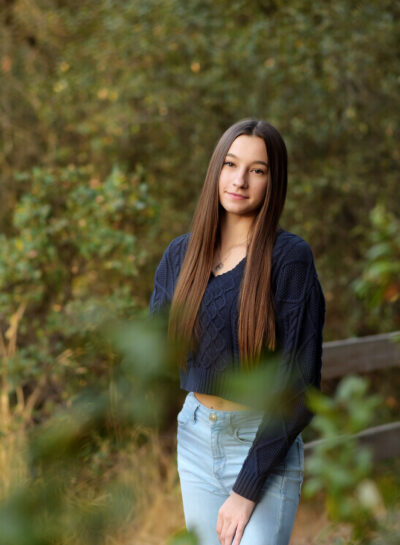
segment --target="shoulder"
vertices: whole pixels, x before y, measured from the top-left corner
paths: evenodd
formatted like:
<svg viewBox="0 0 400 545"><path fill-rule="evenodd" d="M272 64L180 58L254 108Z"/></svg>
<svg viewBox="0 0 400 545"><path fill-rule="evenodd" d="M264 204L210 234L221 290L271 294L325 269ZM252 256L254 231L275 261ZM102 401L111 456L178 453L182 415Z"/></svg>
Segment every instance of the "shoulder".
<svg viewBox="0 0 400 545"><path fill-rule="evenodd" d="M179 254L185 251L186 251L190 236L191 232L189 232L178 236L171 240L165 252L166 253L170 256L175 256L173 255Z"/></svg>
<svg viewBox="0 0 400 545"><path fill-rule="evenodd" d="M276 264L279 268L293 262L301 262L307 265L312 265L314 260L313 252L309 243L299 235L292 232L281 229L278 233L276 239L273 253Z"/></svg>
<svg viewBox="0 0 400 545"><path fill-rule="evenodd" d="M188 242L190 237L191 232L188 232L180 235L174 238L169 244L167 248L169 252L179 251L183 248L187 247Z"/></svg>
<svg viewBox="0 0 400 545"><path fill-rule="evenodd" d="M318 277L315 266L313 253L309 243L297 234L287 231L283 231L278 234L274 249L274 256L272 274L272 284L275 297L277 301L292 303L299 303L304 300Z"/></svg>
<svg viewBox="0 0 400 545"><path fill-rule="evenodd" d="M190 233L185 233L178 236L171 240L163 254L163 260L166 261L173 270L178 270L183 260L184 255L186 251L190 236Z"/></svg>

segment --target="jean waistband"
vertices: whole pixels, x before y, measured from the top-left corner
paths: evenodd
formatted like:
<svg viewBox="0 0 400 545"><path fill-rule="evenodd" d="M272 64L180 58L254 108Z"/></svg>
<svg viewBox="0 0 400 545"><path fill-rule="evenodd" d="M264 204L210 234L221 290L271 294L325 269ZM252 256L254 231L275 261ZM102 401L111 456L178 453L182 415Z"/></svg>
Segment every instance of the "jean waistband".
<svg viewBox="0 0 400 545"><path fill-rule="evenodd" d="M212 409L204 405L195 397L194 392L189 392L186 397L182 409L184 412L189 411L195 421L198 419L211 423L217 422L226 425L230 424L237 425L242 422L253 422L259 420L261 421L264 415L262 411L251 409L235 410L233 411L229 410L225 411L216 409Z"/></svg>

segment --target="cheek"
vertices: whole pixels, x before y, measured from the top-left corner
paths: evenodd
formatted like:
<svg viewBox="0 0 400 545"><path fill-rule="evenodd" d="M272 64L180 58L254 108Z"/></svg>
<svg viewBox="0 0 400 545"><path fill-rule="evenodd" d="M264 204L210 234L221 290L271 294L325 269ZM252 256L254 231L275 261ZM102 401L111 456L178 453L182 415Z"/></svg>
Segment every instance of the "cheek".
<svg viewBox="0 0 400 545"><path fill-rule="evenodd" d="M266 193L267 188L267 184L266 184L261 187L258 187L257 189L256 196L256 200L260 202L261 203L264 201Z"/></svg>
<svg viewBox="0 0 400 545"><path fill-rule="evenodd" d="M224 176L221 174L219 179L218 186L219 198L220 196L220 199L223 194L225 187L226 184L225 183Z"/></svg>

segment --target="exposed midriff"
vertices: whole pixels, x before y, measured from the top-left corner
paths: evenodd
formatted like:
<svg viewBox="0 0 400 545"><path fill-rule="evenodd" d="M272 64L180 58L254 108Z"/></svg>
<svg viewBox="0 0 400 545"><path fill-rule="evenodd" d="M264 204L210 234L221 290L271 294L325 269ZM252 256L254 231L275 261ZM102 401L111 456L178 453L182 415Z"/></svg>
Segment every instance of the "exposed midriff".
<svg viewBox="0 0 400 545"><path fill-rule="evenodd" d="M195 392L194 391L194 396L204 405L211 409L219 410L224 411L230 411L251 410L251 408L245 405L239 404L235 402L213 395Z"/></svg>

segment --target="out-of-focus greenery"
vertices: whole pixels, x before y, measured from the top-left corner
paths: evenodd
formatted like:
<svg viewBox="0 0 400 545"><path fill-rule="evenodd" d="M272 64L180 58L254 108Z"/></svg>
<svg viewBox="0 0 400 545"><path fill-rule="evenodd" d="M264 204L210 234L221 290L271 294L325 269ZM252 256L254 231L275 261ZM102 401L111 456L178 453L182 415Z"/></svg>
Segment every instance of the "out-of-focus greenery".
<svg viewBox="0 0 400 545"><path fill-rule="evenodd" d="M136 353L121 363L102 332L104 326L145 313L156 265L170 240L188 229L213 147L223 131L238 119L251 116L268 120L280 130L289 150L289 189L282 225L304 237L311 244L328 307L323 339L327 340L400 329L398 217L399 127L400 77L398 69L400 21L398 4L390 0L363 3L345 0L333 3L263 0L181 1L100 0L96 2L6 0L0 5L0 173L0 355L1 359L0 424L2 433L52 421L56 411L72 411L69 423L57 424L73 433L77 419L90 435L87 466L100 473L120 446L112 439L107 444L105 430L109 425L119 439L136 426L137 409L155 404L144 422L161 425L171 419L177 377L172 358L159 378L160 366L153 361L153 344L144 329L120 330L120 341L148 354L144 368L153 372L142 376ZM32 535L31 543L47 543L39 528L53 506L63 519L54 518L54 539L79 534L79 506L93 504L71 468L69 501L65 500L50 461L46 477L55 483L56 492L29 481L19 497L36 498L23 512L37 519L25 526L12 497L6 508L8 522L15 516L23 535ZM101 417L90 414L88 423L73 412L82 390L106 392ZM113 524L98 510L100 529ZM69 431L57 454L68 452ZM110 417L117 405L125 420Z"/></svg>
<svg viewBox="0 0 400 545"><path fill-rule="evenodd" d="M171 536L168 542L168 545L199 545L199 539L195 531L189 530L184 529L177 532Z"/></svg>
<svg viewBox="0 0 400 545"><path fill-rule="evenodd" d="M101 331L103 346L109 344L116 357L112 379L108 385L95 381L71 399L70 407L58 410L52 417L31 429L24 451L26 467L25 478L12 484L9 495L0 501L0 545L42 545L53 543L74 545L107 543L110 538L117 540L141 512L139 480L133 485L118 468L110 471L110 459L117 463L119 453L131 442L137 455L143 442L149 440L150 435L135 433L135 430L159 429L165 419L174 394L172 366L177 347L168 343L165 334L165 317L160 316L150 321L140 317L128 323L108 323ZM391 506L387 511L377 486L370 477L372 472L371 455L366 449L360 449L350 435L370 425L374 411L381 401L379 395L368 395L368 380L352 375L341 381L334 398L329 398L313 389L309 391L308 404L316 414L311 424L324 442L317 446L311 459L306 465L304 493L309 495L321 490L325 493L328 512L333 521L350 523L353 528L352 545L378 544L373 539L384 536L394 511ZM196 533L177 529L167 542L171 545L196 545ZM251 373L241 378L244 398L254 387L254 380ZM265 398L275 391L277 377L272 376L272 380L264 384ZM102 457L104 445L108 445L106 458ZM392 539L395 526L390 526ZM256 389L255 400L260 395Z"/></svg>
<svg viewBox="0 0 400 545"><path fill-rule="evenodd" d="M22 454L26 464L25 476L21 481L12 483L8 494L0 503L0 545L92 544L107 543L110 535L120 535L122 529L134 519L141 494L138 484L134 485L112 466L128 443L133 443L137 453L144 442L151 440L146 430L158 430L168 414L167 408L174 394L173 379L168 371L168 361L173 359L174 347L166 343L165 321L158 317L150 322L144 318L129 323L111 322L103 323L96 335L101 336L97 343L114 354L113 372L107 381L95 378L70 399L69 407L59 409L45 421L31 428Z"/></svg>
<svg viewBox="0 0 400 545"><path fill-rule="evenodd" d="M370 313L383 319L389 323L396 320L396 314L400 306L400 219L390 212L383 203L379 203L370 211L371 228L368 233L369 248L366 254L365 268L360 277L353 282L355 292L363 298Z"/></svg>
<svg viewBox="0 0 400 545"><path fill-rule="evenodd" d="M352 540L339 543L356 544L389 543L397 544L400 537L400 528L396 527L398 516L398 504L387 508L377 485L371 477L373 466L372 454L369 448L360 446L354 434L367 428L372 423L375 411L383 402L381 395L369 393L369 380L355 375L349 375L341 380L334 396L329 397L314 389L308 392L308 404L316 414L310 425L318 432L318 436L322 441L315 444L312 454L306 463L305 472L307 478L303 487L304 497L313 497L319 490L325 493L325 504L329 518L338 523L349 523L352 529Z"/></svg>
<svg viewBox="0 0 400 545"><path fill-rule="evenodd" d="M95 376L109 378L112 355L101 352L93 334L100 324L137 311L138 304L135 298L135 282L141 262L147 258L148 252L139 242L140 237L150 225L156 209L154 199L149 195L144 169L138 166L129 176L115 166L106 179L100 181L92 167L76 167L40 168L18 175L17 182L21 196L15 206L11 218L10 234L0 234L0 301L3 324L10 317L2 348L3 376L2 392L16 396L17 403L10 403L8 419L7 408L3 405L2 427L31 420L33 410L40 405L42 416L50 414L55 404L65 403L76 390L88 384Z"/></svg>

